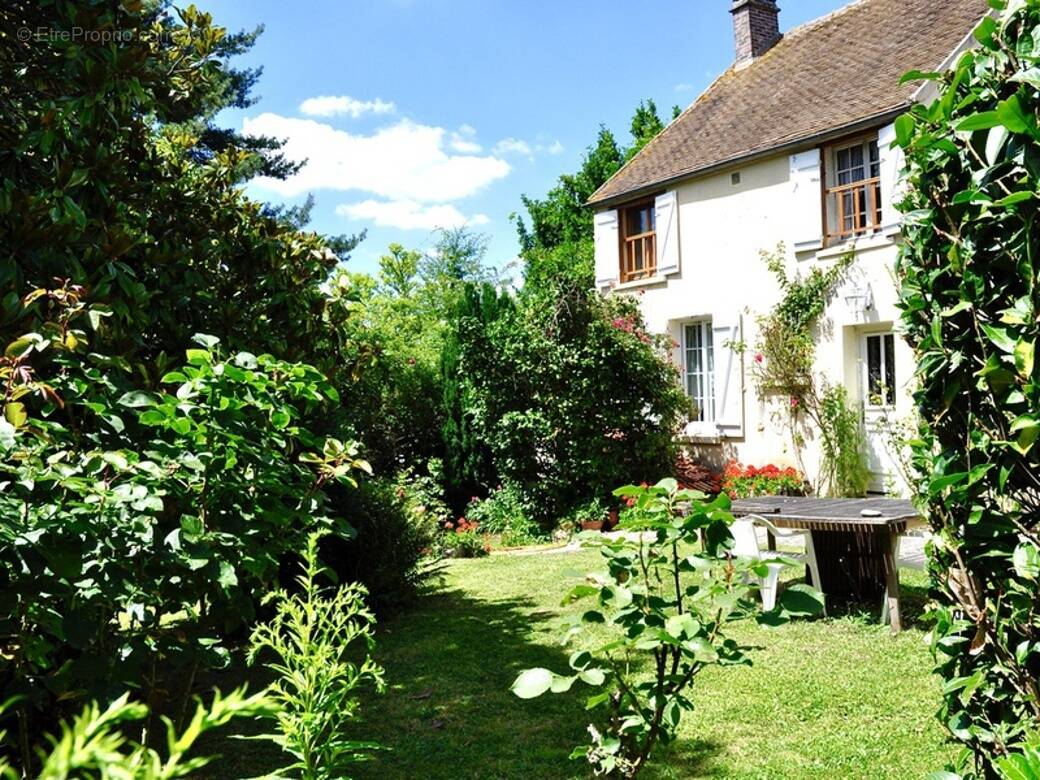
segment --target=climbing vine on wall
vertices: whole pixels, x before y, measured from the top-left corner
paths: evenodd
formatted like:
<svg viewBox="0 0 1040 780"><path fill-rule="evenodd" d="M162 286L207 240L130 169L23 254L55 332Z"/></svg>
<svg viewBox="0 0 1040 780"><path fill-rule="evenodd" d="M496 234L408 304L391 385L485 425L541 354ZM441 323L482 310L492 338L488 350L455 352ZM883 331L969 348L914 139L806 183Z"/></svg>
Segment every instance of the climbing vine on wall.
<svg viewBox="0 0 1040 780"><path fill-rule="evenodd" d="M795 449L800 453L805 445L805 422L809 423L818 433L821 447L821 463L816 490L833 495L862 495L867 489L869 473L865 458L865 441L857 410L850 404L844 387L830 385L818 379L815 371L817 326L837 285L853 262L854 254L849 251L828 268L815 267L806 274L790 277L786 271L786 248L781 244L772 252L762 252L763 261L774 276L783 295L768 314L758 318L758 336L752 374L761 399L780 399L780 415L791 434Z"/></svg>

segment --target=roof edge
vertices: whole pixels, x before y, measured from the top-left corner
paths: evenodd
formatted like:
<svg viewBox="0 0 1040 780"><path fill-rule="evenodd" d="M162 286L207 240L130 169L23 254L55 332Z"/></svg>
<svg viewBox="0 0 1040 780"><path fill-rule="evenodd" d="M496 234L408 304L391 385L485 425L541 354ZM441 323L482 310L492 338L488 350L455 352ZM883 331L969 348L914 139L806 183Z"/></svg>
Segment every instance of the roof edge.
<svg viewBox="0 0 1040 780"><path fill-rule="evenodd" d="M647 195L664 187L700 178L723 171L728 168L760 160L785 153L801 147L823 143L876 126L880 126L906 112L912 104L911 100L890 109L820 133L800 137L756 151L743 154L651 183L610 197L596 199L595 194L583 205L588 208L597 208L614 206Z"/></svg>

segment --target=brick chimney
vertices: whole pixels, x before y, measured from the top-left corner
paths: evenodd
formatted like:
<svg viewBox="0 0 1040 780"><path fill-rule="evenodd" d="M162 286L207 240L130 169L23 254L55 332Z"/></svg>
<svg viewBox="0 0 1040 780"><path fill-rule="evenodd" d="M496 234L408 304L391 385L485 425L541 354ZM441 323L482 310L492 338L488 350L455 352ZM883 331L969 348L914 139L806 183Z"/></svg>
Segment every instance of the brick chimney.
<svg viewBox="0 0 1040 780"><path fill-rule="evenodd" d="M780 10L775 0L734 0L730 11L733 16L736 56L737 64L747 63L763 54L780 40L779 19Z"/></svg>

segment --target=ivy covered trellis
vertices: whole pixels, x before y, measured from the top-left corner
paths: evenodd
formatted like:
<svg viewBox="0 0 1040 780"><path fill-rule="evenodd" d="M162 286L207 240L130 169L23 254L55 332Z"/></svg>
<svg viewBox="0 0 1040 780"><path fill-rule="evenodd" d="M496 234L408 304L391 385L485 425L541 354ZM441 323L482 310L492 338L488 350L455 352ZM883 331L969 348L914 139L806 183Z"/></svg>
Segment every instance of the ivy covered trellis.
<svg viewBox="0 0 1040 780"><path fill-rule="evenodd" d="M919 388L915 396L922 418L920 437L913 445L918 492L935 534L931 584L935 601L933 645L940 673L945 677L943 718L951 732L970 748L959 771L984 777L1007 773L1021 742L1040 726L1040 540L1040 505L1040 387L1034 353L1040 331L1038 275L1040 268L1040 236L1036 229L1040 183L1040 0L989 1L1001 14L986 18L975 31L978 46L962 55L950 74L907 74L910 79L930 78L938 84L937 98L896 121L897 136L908 162L908 194L904 204L906 245L899 264L903 324L917 356Z"/></svg>

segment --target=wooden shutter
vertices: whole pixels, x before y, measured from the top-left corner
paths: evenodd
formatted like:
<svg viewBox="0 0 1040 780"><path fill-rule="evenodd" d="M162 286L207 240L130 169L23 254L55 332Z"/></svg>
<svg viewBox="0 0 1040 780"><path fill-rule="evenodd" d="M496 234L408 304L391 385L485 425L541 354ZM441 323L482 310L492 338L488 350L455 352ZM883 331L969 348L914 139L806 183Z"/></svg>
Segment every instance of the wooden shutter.
<svg viewBox="0 0 1040 780"><path fill-rule="evenodd" d="M742 344L742 326L740 314L732 316L714 318L712 324L716 425L721 437L740 438L744 433L744 386Z"/></svg>
<svg viewBox="0 0 1040 780"><path fill-rule="evenodd" d="M903 151L895 142L894 124L880 129L878 141L880 168L880 183L882 207L882 230L887 233L898 229L901 219L895 204L902 198L901 176L904 163Z"/></svg>
<svg viewBox="0 0 1040 780"><path fill-rule="evenodd" d="M657 274L662 275L676 274L680 269L679 239L678 224L678 203L675 191L669 191L657 197L655 201L655 216L656 232Z"/></svg>
<svg viewBox="0 0 1040 780"><path fill-rule="evenodd" d="M818 148L790 155L790 181L792 189L791 214L791 224L793 244L796 252L813 250L822 248L824 234L822 212L821 154Z"/></svg>
<svg viewBox="0 0 1040 780"><path fill-rule="evenodd" d="M601 290L608 288L619 279L620 271L619 236L618 213L615 209L596 213L594 219L595 283L597 288Z"/></svg>

